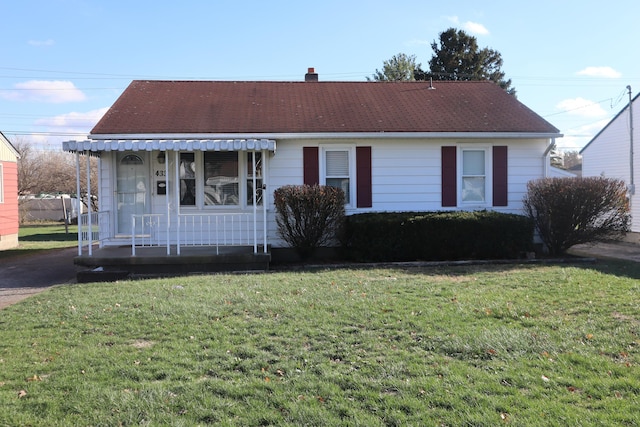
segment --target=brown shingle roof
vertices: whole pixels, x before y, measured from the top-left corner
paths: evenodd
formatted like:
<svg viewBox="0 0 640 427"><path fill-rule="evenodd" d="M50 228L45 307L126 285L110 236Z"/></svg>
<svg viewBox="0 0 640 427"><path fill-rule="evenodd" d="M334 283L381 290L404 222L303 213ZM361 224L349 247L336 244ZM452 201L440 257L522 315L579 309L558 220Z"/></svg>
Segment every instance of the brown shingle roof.
<svg viewBox="0 0 640 427"><path fill-rule="evenodd" d="M558 133L557 129L496 85L489 82L464 82L442 81L434 82L435 90L429 90L429 82L329 82L219 81L133 81L94 128L91 134L173 134L188 133L205 134L398 132L497 132Z"/></svg>

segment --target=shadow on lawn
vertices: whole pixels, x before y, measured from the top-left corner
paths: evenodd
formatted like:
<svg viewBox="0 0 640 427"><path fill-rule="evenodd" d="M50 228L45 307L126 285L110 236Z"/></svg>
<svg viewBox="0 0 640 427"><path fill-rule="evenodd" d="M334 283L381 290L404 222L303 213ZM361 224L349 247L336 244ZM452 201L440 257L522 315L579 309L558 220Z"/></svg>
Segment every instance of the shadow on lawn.
<svg viewBox="0 0 640 427"><path fill-rule="evenodd" d="M534 269L544 266L562 266L593 270L606 274L640 280L640 263L632 261L618 260L597 260L593 258L584 258L568 256L568 258L556 259L541 259L528 261L524 260L490 261L415 262L397 263L333 263L329 262L316 264L288 264L279 265L273 270L280 271L292 271L319 272L328 269L339 269L343 268L356 269L386 268L401 271L407 274L439 274L443 273L454 276L465 276L487 271L509 271L527 269Z"/></svg>
<svg viewBox="0 0 640 427"><path fill-rule="evenodd" d="M429 269L433 269L434 272L445 269L448 275L461 276L465 276L484 271L503 271L507 272L512 270L535 269L544 266L554 266L573 267L588 270L597 271L604 274L640 280L640 263L632 261L618 260L601 260L573 258L555 260L549 259L542 262L538 261L532 262L480 262L476 263L472 262L457 264L452 263L445 266L434 266L404 267L401 271L410 272L413 270L418 274L423 274Z"/></svg>
<svg viewBox="0 0 640 427"><path fill-rule="evenodd" d="M78 238L76 233L69 232L68 234L57 232L53 232L49 233L44 233L22 236L18 239L21 241L28 242L50 242L73 241L77 241Z"/></svg>

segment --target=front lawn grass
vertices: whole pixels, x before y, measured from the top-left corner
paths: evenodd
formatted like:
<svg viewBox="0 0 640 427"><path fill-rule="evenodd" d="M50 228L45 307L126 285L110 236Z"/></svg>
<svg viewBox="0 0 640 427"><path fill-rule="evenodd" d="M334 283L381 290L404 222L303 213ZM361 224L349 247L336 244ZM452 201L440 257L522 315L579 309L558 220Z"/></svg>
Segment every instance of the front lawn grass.
<svg viewBox="0 0 640 427"><path fill-rule="evenodd" d="M347 269L241 275L224 274L154 280L60 286L0 311L0 425L58 426L75 425L360 426L625 426L640 425L640 270L637 264L614 263L554 266L465 266L441 268Z"/></svg>
<svg viewBox="0 0 640 427"><path fill-rule="evenodd" d="M18 238L19 244L18 248L0 251L0 259L16 256L26 255L48 250L65 248L77 246L78 242L78 229L77 225L70 225L65 229L65 224L57 222L53 223L45 222L36 222L20 225Z"/></svg>

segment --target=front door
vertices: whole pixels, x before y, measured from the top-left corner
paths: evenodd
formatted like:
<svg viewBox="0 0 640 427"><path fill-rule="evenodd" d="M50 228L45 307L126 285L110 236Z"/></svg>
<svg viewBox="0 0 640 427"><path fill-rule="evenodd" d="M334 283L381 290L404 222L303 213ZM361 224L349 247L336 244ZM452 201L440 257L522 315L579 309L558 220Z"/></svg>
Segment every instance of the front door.
<svg viewBox="0 0 640 427"><path fill-rule="evenodd" d="M119 153L117 155L117 234L122 235L131 235L132 231L132 215L141 215L149 213L148 172L148 168L145 161L146 157L146 153ZM135 233L138 234L142 231L142 222L139 218L136 222L136 228Z"/></svg>

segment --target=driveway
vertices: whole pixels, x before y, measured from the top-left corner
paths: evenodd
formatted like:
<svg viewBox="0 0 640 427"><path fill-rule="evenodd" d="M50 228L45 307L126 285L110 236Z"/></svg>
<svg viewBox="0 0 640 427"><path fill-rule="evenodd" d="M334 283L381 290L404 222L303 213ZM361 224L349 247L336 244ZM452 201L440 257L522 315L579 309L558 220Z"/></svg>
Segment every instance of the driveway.
<svg viewBox="0 0 640 427"><path fill-rule="evenodd" d="M0 309L4 308L19 301L55 285L75 283L76 279L76 267L72 261L77 252L77 247L47 251L42 253L12 257L0 260Z"/></svg>

